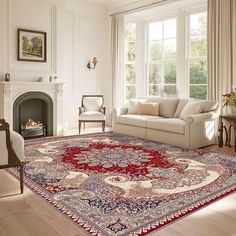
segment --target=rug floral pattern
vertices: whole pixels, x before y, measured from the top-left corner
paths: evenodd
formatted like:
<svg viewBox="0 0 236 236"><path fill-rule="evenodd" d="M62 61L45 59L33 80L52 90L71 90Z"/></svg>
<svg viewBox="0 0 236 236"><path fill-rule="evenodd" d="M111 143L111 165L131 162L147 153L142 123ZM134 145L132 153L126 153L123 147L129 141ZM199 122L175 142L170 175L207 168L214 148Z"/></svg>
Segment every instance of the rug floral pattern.
<svg viewBox="0 0 236 236"><path fill-rule="evenodd" d="M236 189L236 158L208 152L201 150L190 150L132 137L109 133L55 138L50 138L27 141L25 152L26 158L25 173L27 186L44 198L92 235L144 235L161 227L232 192Z"/></svg>

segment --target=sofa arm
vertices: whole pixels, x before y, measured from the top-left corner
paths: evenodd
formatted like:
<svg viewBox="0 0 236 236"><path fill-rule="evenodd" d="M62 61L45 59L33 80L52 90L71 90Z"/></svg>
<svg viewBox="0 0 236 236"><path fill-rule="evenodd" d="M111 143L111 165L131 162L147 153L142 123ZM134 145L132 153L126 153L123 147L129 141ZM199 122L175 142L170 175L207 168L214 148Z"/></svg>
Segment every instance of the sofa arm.
<svg viewBox="0 0 236 236"><path fill-rule="evenodd" d="M203 113L192 115L191 114L188 118L187 116L186 123L200 123L206 121L213 120L219 117L219 114L216 112L206 112L208 113Z"/></svg>
<svg viewBox="0 0 236 236"><path fill-rule="evenodd" d="M112 111L112 125L113 129L114 129L117 117L120 115L122 115L127 114L128 110L128 108L126 107L121 107L119 108L114 108Z"/></svg>

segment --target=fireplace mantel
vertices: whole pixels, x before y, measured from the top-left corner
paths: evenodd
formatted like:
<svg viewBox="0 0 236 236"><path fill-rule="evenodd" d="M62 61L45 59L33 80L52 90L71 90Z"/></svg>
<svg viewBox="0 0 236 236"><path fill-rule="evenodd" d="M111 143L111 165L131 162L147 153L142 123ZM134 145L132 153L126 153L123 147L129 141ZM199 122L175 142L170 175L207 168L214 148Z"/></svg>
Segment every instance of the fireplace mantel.
<svg viewBox="0 0 236 236"><path fill-rule="evenodd" d="M0 82L0 118L3 118L9 123L11 128L13 127L13 105L16 99L21 95L28 92L41 92L46 94L50 96L53 102L53 135L63 135L63 88L64 82L12 82Z"/></svg>

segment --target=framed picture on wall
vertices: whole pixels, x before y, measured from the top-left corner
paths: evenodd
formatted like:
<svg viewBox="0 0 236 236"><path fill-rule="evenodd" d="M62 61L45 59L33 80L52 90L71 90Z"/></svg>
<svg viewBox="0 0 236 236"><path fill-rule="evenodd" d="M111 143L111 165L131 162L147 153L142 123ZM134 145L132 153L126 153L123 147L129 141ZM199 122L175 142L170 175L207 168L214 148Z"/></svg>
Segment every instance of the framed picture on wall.
<svg viewBox="0 0 236 236"><path fill-rule="evenodd" d="M42 62L46 62L47 58L46 57L47 50L46 52L47 45L46 38L46 32L36 31L24 29L18 29L18 60L21 61L27 61Z"/></svg>

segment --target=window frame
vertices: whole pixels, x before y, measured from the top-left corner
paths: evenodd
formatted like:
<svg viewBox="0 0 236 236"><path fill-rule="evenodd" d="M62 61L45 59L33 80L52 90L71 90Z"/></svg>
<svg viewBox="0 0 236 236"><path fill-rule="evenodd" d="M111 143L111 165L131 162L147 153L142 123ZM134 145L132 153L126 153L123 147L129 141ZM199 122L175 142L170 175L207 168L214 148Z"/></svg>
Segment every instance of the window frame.
<svg viewBox="0 0 236 236"><path fill-rule="evenodd" d="M176 3L176 8L171 7L167 7L167 10L165 11L162 10L156 11L151 15L145 16L141 15L140 17L136 16L125 16L125 23L136 23L136 92L136 98L145 97L149 97L149 65L151 61L149 61L149 23L160 21L164 21L172 18L176 18L176 57L175 61L176 67L176 97L185 98L189 98L190 94L190 66L189 62L190 42L189 31L190 23L189 18L191 14L195 14L205 12L207 12L207 2L203 0L201 2L192 0L187 3L189 4L183 5L179 4L179 7ZM126 101L123 88L123 98L124 103ZM174 62L168 59L166 62ZM164 61L162 57L162 64L164 64L165 59ZM123 80L123 84L125 81L125 75ZM207 60L207 56L203 58ZM164 12L168 11L167 14ZM121 87L124 88L126 87L124 86Z"/></svg>
<svg viewBox="0 0 236 236"><path fill-rule="evenodd" d="M162 67L162 83L160 84L163 91L164 86L167 85L175 85L177 91L177 70L178 52L177 47L178 43L177 32L177 21L178 13L179 12L175 11L174 12L166 14L160 15L157 17L152 18L147 21L146 22L146 29L147 27L146 33L147 37L146 44L146 61L145 63L147 68L146 71L146 91L145 95L148 96L157 96L155 95L150 95L149 92L150 87L149 78L149 65L152 64L158 65L159 63ZM149 47L150 43L149 38L149 25L158 22L162 22L162 37L161 42L162 40L162 60L150 61L150 57L149 53L150 53ZM176 42L176 58L174 59L165 59L164 56L164 41L167 40L163 37L164 33L163 22L171 19L175 19L176 21L176 38L175 36ZM164 81L164 70L163 68L165 64L175 64L176 66L176 84L165 84ZM160 85L158 84L152 84L155 85Z"/></svg>

